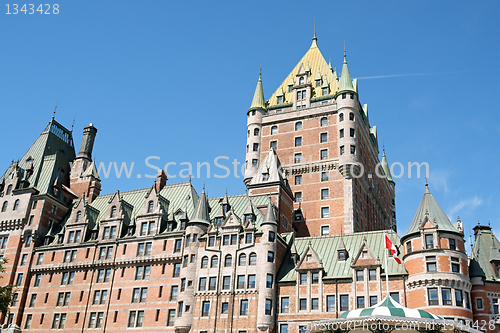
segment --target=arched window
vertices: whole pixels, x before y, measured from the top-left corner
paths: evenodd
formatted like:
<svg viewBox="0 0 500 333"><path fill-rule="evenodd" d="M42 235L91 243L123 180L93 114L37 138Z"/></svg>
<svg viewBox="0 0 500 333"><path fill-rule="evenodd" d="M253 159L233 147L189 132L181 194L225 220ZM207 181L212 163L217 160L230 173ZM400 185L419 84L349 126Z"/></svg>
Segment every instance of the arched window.
<svg viewBox="0 0 500 333"><path fill-rule="evenodd" d="M246 264L246 256L245 254L241 254L239 258L238 265L241 266L245 266Z"/></svg>
<svg viewBox="0 0 500 333"><path fill-rule="evenodd" d="M232 256L228 254L228 256L227 254L225 258L225 262L224 266L227 267L233 266L232 265Z"/></svg>
<svg viewBox="0 0 500 333"><path fill-rule="evenodd" d="M6 192L6 195L10 195L12 190L12 185L8 185Z"/></svg>
<svg viewBox="0 0 500 333"><path fill-rule="evenodd" d="M15 211L18 209L19 205L19 200L20 199L16 200L14 204L13 209Z"/></svg>
<svg viewBox="0 0 500 333"><path fill-rule="evenodd" d="M341 113L339 115L339 120L341 123L344 119L344 115L345 114Z"/></svg>
<svg viewBox="0 0 500 333"><path fill-rule="evenodd" d="M211 268L214 268L218 266L218 257L216 256L212 256L211 261Z"/></svg>
<svg viewBox="0 0 500 333"><path fill-rule="evenodd" d="M257 265L257 257L256 253L251 253L249 257L249 265L253 266L256 265Z"/></svg>
<svg viewBox="0 0 500 333"><path fill-rule="evenodd" d="M82 212L78 211L76 217L76 221L77 223L80 222L81 217L81 213Z"/></svg>
<svg viewBox="0 0 500 333"><path fill-rule="evenodd" d="M116 215L116 206L113 206L111 209L110 218L114 218Z"/></svg>
<svg viewBox="0 0 500 333"><path fill-rule="evenodd" d="M303 130L302 129L302 122L299 122L295 123L295 131Z"/></svg>
<svg viewBox="0 0 500 333"><path fill-rule="evenodd" d="M5 212L7 208L8 204L8 203L9 202L5 201L2 206L2 212Z"/></svg>
<svg viewBox="0 0 500 333"><path fill-rule="evenodd" d="M208 257L206 256L205 255L202 259L201 264L201 268L207 268L208 266Z"/></svg>
<svg viewBox="0 0 500 333"><path fill-rule="evenodd" d="M273 135L278 133L278 127L276 126L272 126L271 129L271 134Z"/></svg>
<svg viewBox="0 0 500 333"><path fill-rule="evenodd" d="M299 84L301 85L304 84L305 79L302 75L299 80Z"/></svg>
<svg viewBox="0 0 500 333"><path fill-rule="evenodd" d="M349 114L349 120L353 121L354 119L354 114L355 113L351 112Z"/></svg>
<svg viewBox="0 0 500 333"><path fill-rule="evenodd" d="M148 211L146 212L151 213L152 213L153 209L153 201L149 201L148 206Z"/></svg>
<svg viewBox="0 0 500 333"><path fill-rule="evenodd" d="M259 128L255 128L254 131L254 136L258 136L259 134Z"/></svg>
<svg viewBox="0 0 500 333"><path fill-rule="evenodd" d="M328 125L328 121L327 117L322 117L324 118L321 118L320 122L320 126L326 126Z"/></svg>

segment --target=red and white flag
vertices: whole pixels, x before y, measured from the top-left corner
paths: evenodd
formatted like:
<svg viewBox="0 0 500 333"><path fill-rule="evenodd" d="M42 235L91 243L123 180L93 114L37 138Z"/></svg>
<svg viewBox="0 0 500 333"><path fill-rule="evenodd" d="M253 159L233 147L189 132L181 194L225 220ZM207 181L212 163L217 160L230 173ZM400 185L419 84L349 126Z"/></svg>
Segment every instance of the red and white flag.
<svg viewBox="0 0 500 333"><path fill-rule="evenodd" d="M389 249L393 257L399 265L400 263L401 265L401 261L397 256L397 254L398 252L396 247L389 238L385 234L385 245L386 249Z"/></svg>

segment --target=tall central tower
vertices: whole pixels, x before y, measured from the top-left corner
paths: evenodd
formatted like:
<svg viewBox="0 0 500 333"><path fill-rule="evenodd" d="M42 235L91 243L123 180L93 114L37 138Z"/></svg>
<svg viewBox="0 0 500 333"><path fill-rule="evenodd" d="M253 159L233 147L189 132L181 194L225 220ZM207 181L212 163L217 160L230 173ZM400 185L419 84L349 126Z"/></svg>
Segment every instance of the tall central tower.
<svg viewBox="0 0 500 333"><path fill-rule="evenodd" d="M248 187L270 148L276 151L294 196L294 209L293 224L299 236L315 236L395 228L395 184L390 176L386 157L380 163L376 127L369 124L367 105L360 105L357 82L351 78L345 53L340 78L330 64L326 62L318 47L315 35L308 50L267 101L264 98L261 76L258 81L251 106L247 113L247 137L245 183Z"/></svg>

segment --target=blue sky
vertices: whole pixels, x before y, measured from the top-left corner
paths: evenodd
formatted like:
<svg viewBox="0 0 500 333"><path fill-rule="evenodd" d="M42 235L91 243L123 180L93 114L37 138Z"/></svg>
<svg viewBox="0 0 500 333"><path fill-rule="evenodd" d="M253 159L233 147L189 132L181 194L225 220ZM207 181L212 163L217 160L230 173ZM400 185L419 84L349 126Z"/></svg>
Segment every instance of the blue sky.
<svg viewBox="0 0 500 333"><path fill-rule="evenodd" d="M341 69L344 40L351 75L359 80L360 101L368 104L370 124L377 126L380 143L384 140L389 163L427 162L430 167L429 185L432 193L454 222L459 214L468 232L478 221L496 226L500 223L500 214L496 208L500 198L498 177L500 124L497 120L497 95L500 90L498 62L499 3L492 1L474 3L463 1L357 2L231 1L60 1L58 15L5 14L9 3L4 0L0 22L1 62L0 93L2 155L0 167L6 169L11 160L20 158L49 120L57 102L56 120L69 128L75 115L75 146L79 147L83 127L92 121L98 129L94 153L97 162L135 162L132 177L103 179L103 193L151 186L153 180L143 176L154 172L144 164L147 156L159 156L152 163L161 167L168 162L178 163L168 171L179 175L168 182L179 182L180 162L213 162L217 156L228 156L220 162L232 169L231 160L244 161L246 125L246 111L250 105L262 60L264 93L267 99L310 46L315 17L319 49L335 68ZM396 180L397 215L400 235L407 230L423 194L425 180L405 176ZM199 192L205 182L210 196L245 193L241 178L214 178L213 174L224 174L222 169L213 169L211 178L192 179Z"/></svg>

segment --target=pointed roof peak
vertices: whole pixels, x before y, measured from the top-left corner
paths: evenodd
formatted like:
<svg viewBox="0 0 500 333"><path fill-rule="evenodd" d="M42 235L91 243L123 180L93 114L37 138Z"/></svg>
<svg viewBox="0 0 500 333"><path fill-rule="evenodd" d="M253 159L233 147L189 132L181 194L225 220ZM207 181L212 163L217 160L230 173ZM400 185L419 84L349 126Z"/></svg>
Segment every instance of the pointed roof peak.
<svg viewBox="0 0 500 333"><path fill-rule="evenodd" d="M259 77L252 101L251 105L249 109L249 110L254 109L260 108L263 109L265 108L265 101L264 97L262 81L261 77L262 71L262 63L261 65L259 75Z"/></svg>
<svg viewBox="0 0 500 333"><path fill-rule="evenodd" d="M210 222L209 210L209 206L207 198L205 192L204 188L199 198L192 216L190 223L200 223L208 225Z"/></svg>
<svg viewBox="0 0 500 333"><path fill-rule="evenodd" d="M276 217L275 217L273 205L271 200L269 197L269 200L265 216L261 225L266 224L273 224L277 225Z"/></svg>
<svg viewBox="0 0 500 333"><path fill-rule="evenodd" d="M346 55L345 46L344 44L344 61L343 63L341 75L339 81L339 92L347 90L351 91L355 91L348 67L346 59Z"/></svg>

